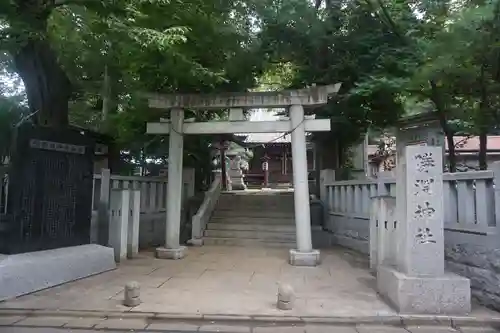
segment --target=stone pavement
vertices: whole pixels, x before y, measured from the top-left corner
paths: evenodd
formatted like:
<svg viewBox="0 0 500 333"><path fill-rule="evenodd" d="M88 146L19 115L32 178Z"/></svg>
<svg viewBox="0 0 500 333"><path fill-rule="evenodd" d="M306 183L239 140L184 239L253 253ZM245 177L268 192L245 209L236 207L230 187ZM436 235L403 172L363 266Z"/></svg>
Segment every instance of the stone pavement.
<svg viewBox="0 0 500 333"><path fill-rule="evenodd" d="M93 333L110 331L119 333L132 332L142 333L165 332L185 333L202 332L251 333L500 333L500 331L488 326L461 326L431 325L419 326L361 325L302 325L274 323L260 324L250 323L246 324L236 323L205 323L157 321L148 321L140 319L101 319L101 323L96 325L92 328L87 327L83 328L80 324L84 323L84 318L76 318L64 320L54 317L50 319L30 317L19 321L12 326L3 326L0 322L0 333Z"/></svg>
<svg viewBox="0 0 500 333"><path fill-rule="evenodd" d="M239 320L262 321L284 320L310 323L325 322L346 323L401 323L401 317L379 298L374 288L376 279L369 273L367 258L341 248L322 251L323 264L318 267L294 267L287 264L288 253L287 249L274 249L206 246L199 248L190 248L187 258L178 261L155 259L152 253L141 253L140 257L121 264L117 270L45 290L13 300L0 303L0 315L25 314L40 316L90 316L107 318L121 316L128 318L176 318L216 320L233 316ZM289 283L295 290L297 298L294 308L289 311L276 310L276 295L279 282ZM140 282L142 304L133 308L122 306L124 285L130 281ZM476 308L471 317L463 318L466 324L471 318L473 322L499 320L498 313ZM450 317L441 317L440 320L450 321ZM426 317L426 322L434 320Z"/></svg>
<svg viewBox="0 0 500 333"><path fill-rule="evenodd" d="M357 254L341 249L322 251L323 264L316 268L291 266L287 263L288 249L247 248L206 246L199 248L190 248L187 258L178 261L155 259L152 253L142 253L139 258L127 261L116 270L42 291L0 304L0 308L85 310L147 312L159 313L244 315L345 316L395 315L396 313L379 298L374 290L375 278L368 272L366 259ZM289 283L296 290L297 300L293 310L285 312L276 309L276 295L279 282ZM136 281L140 283L142 304L132 309L122 306L124 284L130 281Z"/></svg>

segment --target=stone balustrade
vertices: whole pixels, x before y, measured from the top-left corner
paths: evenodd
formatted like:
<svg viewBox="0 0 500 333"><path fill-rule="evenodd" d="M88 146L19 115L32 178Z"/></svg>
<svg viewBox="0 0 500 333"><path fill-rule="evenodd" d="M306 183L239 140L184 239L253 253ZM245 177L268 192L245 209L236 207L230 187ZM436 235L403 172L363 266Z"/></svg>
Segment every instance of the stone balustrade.
<svg viewBox="0 0 500 333"><path fill-rule="evenodd" d="M443 173L442 184L445 268L470 279L472 294L484 304L500 310L500 293L497 287L500 280L500 270L497 264L500 260L500 249L498 241L500 210L500 192L496 190L495 184L500 184L500 164L495 164L491 170L454 173ZM391 242L384 241L393 237L394 222L399 226L403 221L397 218L382 216L388 212L379 211L382 204L388 207L394 204L396 196L396 178L391 174L381 173L377 179L370 179L350 181L332 181L333 175L322 179L321 191L327 217L325 226L332 234L334 243L371 255L371 265L374 271L380 260L393 260L394 256ZM322 170L322 175L328 175L332 170ZM382 247L385 252L381 254L377 250ZM387 229L385 224L387 219Z"/></svg>
<svg viewBox="0 0 500 333"><path fill-rule="evenodd" d="M205 194L203 202L197 212L192 219L192 239L190 240L190 244L198 246L203 245L202 240L203 234L207 224L211 217L219 199L222 189L222 178L220 174L217 174L209 189Z"/></svg>
<svg viewBox="0 0 500 333"><path fill-rule="evenodd" d="M168 182L166 177L151 177L129 176L111 175L108 169L103 169L101 174L94 174L93 207L93 213L91 233L91 238L94 243L107 244L109 237L109 227L112 193L122 190L130 190L132 194L136 191L140 192L138 201L134 209L138 211L140 223L139 224L139 241L140 247L147 247L164 242L166 232L165 227L165 216L167 208L167 200L166 191ZM183 186L180 194L183 202L189 198L194 197L194 169L183 169Z"/></svg>

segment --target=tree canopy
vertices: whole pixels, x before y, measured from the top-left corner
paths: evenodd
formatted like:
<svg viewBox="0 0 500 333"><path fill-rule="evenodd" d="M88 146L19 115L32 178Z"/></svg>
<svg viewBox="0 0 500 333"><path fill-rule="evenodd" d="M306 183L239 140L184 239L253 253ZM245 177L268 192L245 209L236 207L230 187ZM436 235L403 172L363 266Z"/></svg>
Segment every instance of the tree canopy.
<svg viewBox="0 0 500 333"><path fill-rule="evenodd" d="M142 156L165 156L166 140L144 136L144 123L162 115L149 109L140 97L140 92L209 92L291 88L342 82L341 92L325 106L312 111L319 117L332 118L332 132L315 135L315 140L324 146L335 144L343 152L370 130L391 126L400 116L427 110L436 110L449 143L455 134L478 134L481 139L481 168L485 167L486 135L498 130L498 93L500 78L499 10L500 0L411 0L145 0L43 0L37 1L8 0L0 2L0 69L4 74L17 73L24 83L28 112L38 124L56 127L66 126L70 123L92 128L113 135L125 151L138 160ZM186 144L188 164L206 160L209 137L191 137ZM0 109L15 110L10 105L23 106L15 95L3 93ZM205 120L223 114L223 109L217 114L202 111L189 115ZM454 171L454 162L451 158L450 169Z"/></svg>
<svg viewBox="0 0 500 333"><path fill-rule="evenodd" d="M283 2L270 0L260 12L265 16L261 37L269 55L277 61L293 63L298 68L292 84L297 86L343 82L341 93L325 107L315 111L320 116L333 118L333 131L317 137L320 142L327 143L335 141L345 148L360 138L368 128L382 128L392 125L401 115L436 110L451 150L449 155L454 156L453 134L478 134L481 139L480 166L486 168L486 135L498 128L497 106L499 65L499 0L481 1L422 0L414 1L388 0L348 0L344 1L318 0L313 3L298 0ZM454 159L450 158L450 170L455 171Z"/></svg>
<svg viewBox="0 0 500 333"><path fill-rule="evenodd" d="M9 0L0 4L0 47L4 57L0 59L3 66L11 72L17 72L23 80L30 111L36 114L35 120L40 124L57 127L66 126L70 123L105 132L114 136L120 146L136 159L140 160L141 156L165 155L168 145L164 139L144 136L146 122L162 115L147 108L140 94L146 92L200 92L240 90L252 87L262 67L259 44L252 31L245 4L233 1L128 0L36 1ZM203 160L208 152L207 138L192 137L186 142L187 164ZM200 112L194 116L204 119L213 116L206 112Z"/></svg>

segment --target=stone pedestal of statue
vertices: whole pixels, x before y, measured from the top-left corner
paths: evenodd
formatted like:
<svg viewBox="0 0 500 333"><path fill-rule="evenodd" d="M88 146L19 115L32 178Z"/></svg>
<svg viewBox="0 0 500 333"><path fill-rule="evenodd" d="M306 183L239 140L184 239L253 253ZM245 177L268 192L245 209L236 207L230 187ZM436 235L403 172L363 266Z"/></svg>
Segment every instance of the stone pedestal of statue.
<svg viewBox="0 0 500 333"><path fill-rule="evenodd" d="M232 190L246 190L247 188L244 182L244 176L243 172L241 168L242 161L240 156L236 156L230 163L230 167L228 172L229 178L231 182L232 188Z"/></svg>

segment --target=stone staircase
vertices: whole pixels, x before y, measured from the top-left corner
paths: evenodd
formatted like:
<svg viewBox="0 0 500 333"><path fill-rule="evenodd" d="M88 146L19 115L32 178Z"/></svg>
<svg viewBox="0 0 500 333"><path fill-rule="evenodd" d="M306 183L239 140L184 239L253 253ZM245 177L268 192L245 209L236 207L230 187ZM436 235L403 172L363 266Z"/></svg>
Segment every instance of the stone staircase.
<svg viewBox="0 0 500 333"><path fill-rule="evenodd" d="M294 248L296 241L294 214L294 203L293 192L286 190L277 190L251 191L232 192L222 193L215 210L204 234L204 245L226 245Z"/></svg>

